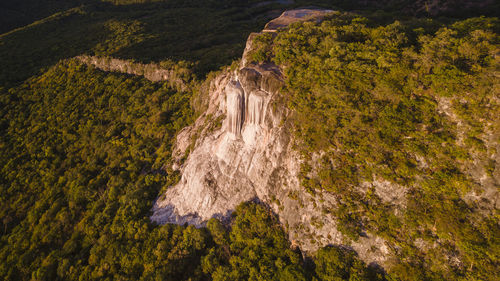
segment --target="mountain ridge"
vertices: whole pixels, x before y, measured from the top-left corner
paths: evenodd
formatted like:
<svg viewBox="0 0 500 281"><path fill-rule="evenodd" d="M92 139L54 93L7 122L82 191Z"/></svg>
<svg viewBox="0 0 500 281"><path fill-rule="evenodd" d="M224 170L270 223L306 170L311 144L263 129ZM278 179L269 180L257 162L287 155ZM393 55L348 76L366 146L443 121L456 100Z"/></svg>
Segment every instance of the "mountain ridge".
<svg viewBox="0 0 500 281"><path fill-rule="evenodd" d="M430 96L428 101L411 93L407 103L417 102L402 116L409 119L401 121L400 113L378 118L382 121L390 120L386 126L401 123L401 133L379 132L372 137L385 139L387 134L401 142L413 140L426 125L412 117L430 114L435 126L443 126L450 131L445 134L434 134L444 129L435 129L427 135L436 138L436 143L419 144L432 147L447 139L451 147L436 159L411 151L406 152L406 159L387 166L385 158L371 170L374 174L363 174L355 165L357 155L350 156L354 167L349 167L343 158L349 152L329 147L322 131L300 132L296 111L303 106L313 115L322 118L311 101L314 91L307 89L301 93L301 103L295 104L287 100L296 86L300 91L306 82L288 65L275 63L298 54L290 48L290 41L280 41L279 37L290 36L293 44L304 44L302 51L308 59L314 42L306 36L296 36L291 30L325 29L331 26L342 30L339 35L329 35L351 43L363 37L352 27L363 28L366 19L334 11L324 24L312 21L292 25L290 29L250 34L240 63L232 69L227 69L214 81L207 96L209 109L191 126L178 135L175 153L177 162L173 167L181 171L181 180L156 201L151 219L158 223L186 223L201 226L213 216L227 222L233 209L241 202L258 199L277 214L291 241L306 253L311 253L326 245L341 245L354 249L365 263L379 265L390 270L400 249L398 234L384 233L384 227L396 233L408 214L419 210L413 197L415 193L426 192L431 196L433 192L427 185L437 183L432 177L450 177L444 184L457 199L470 205L451 203L445 208L459 208L484 209L486 223L495 212L500 201L498 191L495 187L499 173L495 163L498 153L491 156L493 160L484 160L482 152L475 156L474 173L461 163L469 163L460 154L476 155L472 148L460 144L460 135L469 130L460 127L459 121L448 119L452 114L446 106L446 95ZM417 235L404 245L422 253L435 251L448 241L436 234L434 244ZM398 101L398 90L377 89L388 96L373 96L373 100L382 99L386 106L378 105L382 113L405 109L405 105ZM380 28L385 30L366 34L386 40L406 40L392 34L402 25L397 22ZM395 59L390 55L374 59L374 73L390 69ZM327 55L327 62L332 64L347 54L348 45L337 46L331 42L330 55L339 51L340 56ZM310 130L329 130L328 123L317 122L305 114L300 121L310 125ZM464 262L451 251L443 253L443 258L456 267ZM318 150L302 150L308 137L321 142ZM299 60L303 58L291 60L307 74L312 72L307 64ZM495 112L499 100L489 92L491 112ZM492 175L484 177L485 162L493 163ZM499 143L484 141L482 149L491 150ZM329 93L317 86L321 98L328 98ZM459 132L457 144L453 141L457 128ZM409 176L422 170L422 178L417 173L414 180ZM387 226L379 225L378 219L387 221ZM326 78L314 77L309 83ZM395 43L385 41L383 48ZM426 177L432 178L430 183L421 180ZM431 224L429 232L438 232ZM355 65L346 65L354 70L359 71ZM371 147L355 146L351 150ZM343 26L345 19L351 26ZM369 215L377 219L371 222ZM383 32L395 37L386 37ZM447 169L455 172L440 172ZM369 122L374 119L364 117ZM478 187L467 193L474 186Z"/></svg>

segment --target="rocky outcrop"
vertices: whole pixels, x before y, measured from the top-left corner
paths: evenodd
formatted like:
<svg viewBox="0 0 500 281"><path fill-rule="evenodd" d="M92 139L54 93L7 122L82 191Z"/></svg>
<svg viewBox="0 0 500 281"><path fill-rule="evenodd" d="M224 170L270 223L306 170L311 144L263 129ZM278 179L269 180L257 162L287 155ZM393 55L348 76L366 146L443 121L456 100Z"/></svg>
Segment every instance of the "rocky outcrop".
<svg viewBox="0 0 500 281"><path fill-rule="evenodd" d="M134 75L139 75L153 82L163 81L167 81L171 87L181 91L187 90L188 86L186 82L187 78L181 76L189 75L189 69L182 69L178 67L170 68L164 68L159 65L154 63L148 64L144 64L115 58L91 56L82 55L75 58L85 64L93 66L104 71L119 72Z"/></svg>
<svg viewBox="0 0 500 281"><path fill-rule="evenodd" d="M167 191L163 199L156 202L152 219L160 223L188 223L200 226L212 217L222 218L232 211L239 203L256 198L263 198L274 175L276 169L283 167L283 151L288 148L289 140L283 138L289 136L279 124L283 118L283 112L272 110L271 101L279 92L281 81L279 76L263 66L253 66L244 68L234 73L225 73L215 80L213 91L210 95L210 103L209 108L192 127L184 129L179 135L177 148L187 148L185 141L189 142L196 133L201 130L194 148L181 168L182 178L178 184ZM220 129L210 132L202 128L220 116L226 116ZM179 149L174 152L178 160L185 152Z"/></svg>
<svg viewBox="0 0 500 281"><path fill-rule="evenodd" d="M326 16L334 12L333 10L313 9L294 9L296 10L291 10L283 12L279 17L267 23L262 32L276 32L279 28L283 28L295 22L311 20L320 21Z"/></svg>
<svg viewBox="0 0 500 281"><path fill-rule="evenodd" d="M276 213L289 235L290 240L304 251L314 251L319 247L331 244L345 244L344 238L337 229L335 219L327 210L337 205L334 196L327 193L319 193L312 195L304 191L300 184L299 175L302 160L299 154L294 150L287 119L290 112L280 100L283 83L282 73L275 64L257 64L247 61L242 63L237 71L225 71L212 81L208 95L209 101L208 108L193 125L184 129L179 133L173 157L176 161L174 168L179 169L182 175L181 180L176 185L169 188L154 204L151 220L160 224L172 223L202 226L212 217L227 220L237 205L244 201L257 200L266 204ZM390 254L382 239L368 234L349 245L367 262L383 263ZM214 120L223 120L221 126L213 126ZM251 41L244 52L251 50ZM192 140L196 139L193 147Z"/></svg>

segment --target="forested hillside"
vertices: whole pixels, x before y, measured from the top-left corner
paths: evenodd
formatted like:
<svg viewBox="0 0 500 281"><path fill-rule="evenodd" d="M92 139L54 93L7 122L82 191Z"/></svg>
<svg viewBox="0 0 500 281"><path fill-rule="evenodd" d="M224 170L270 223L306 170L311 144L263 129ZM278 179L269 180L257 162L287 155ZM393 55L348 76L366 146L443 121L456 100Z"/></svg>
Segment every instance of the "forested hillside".
<svg viewBox="0 0 500 281"><path fill-rule="evenodd" d="M161 169L168 162L173 135L190 121L192 114L189 108L189 94L175 92L164 86L139 78L108 74L80 65L76 61L70 60L58 64L42 75L30 79L18 87L10 90L10 96L2 99L2 127L10 138L2 144L2 213L3 223L0 276L8 280L76 280L80 279L165 280L205 280L211 276L216 280L241 280L251 278L262 280L305 280L316 273L305 269L300 253L289 250L290 243L276 220L264 207L250 203L242 206L237 210L232 230L228 231L216 219L210 222L207 229L172 225L156 226L150 222L148 216L152 201L161 187L172 183L177 178ZM330 248L326 250L317 274L322 275L336 267L343 268L337 274L360 276L364 281L371 272L350 252L342 249Z"/></svg>
<svg viewBox="0 0 500 281"><path fill-rule="evenodd" d="M103 72L69 58L82 54L112 56L139 62L154 62L171 66L182 60L183 65L193 65L192 71L200 78L240 55L249 32L259 28L267 21L266 8L247 8L214 3L185 3L180 2L124 7L96 3L65 10L66 2L59 3L62 11L27 26L1 35L0 54L2 60L0 109L1 151L0 167L2 235L0 245L0 278L7 280L116 280L220 280L259 279L306 280L333 270L344 277L352 275L365 279L378 273L369 270L347 249L327 248L317 273L311 265L305 264L300 253L290 250L290 243L275 218L263 207L252 203L244 205L236 212L234 226L230 231L215 220L202 229L174 225L156 226L148 220L152 203L160 190L178 180L177 175L168 169L172 142L176 132L191 122L194 114L190 106L191 92L179 92L168 87L169 83L152 83L142 78ZM195 89L199 81L185 81Z"/></svg>
<svg viewBox="0 0 500 281"><path fill-rule="evenodd" d="M332 245L306 255L290 242L284 227L264 204L243 202L232 215L230 226L212 218L203 229L185 225L155 225L149 218L155 197L179 180L179 174L171 170L171 154L176 134L202 113L196 105L206 95L207 82L241 56L249 33L260 29L286 6L278 1L270 3L249 0L213 1L68 0L10 1L0 3L0 219L0 280L15 280L495 280L499 274L500 234L497 205L483 194L484 188L498 189L499 164L496 159L500 128L500 107L498 85L499 22L497 18L441 19L409 18L413 6L406 1L298 1L291 5L308 5L361 10L355 13L339 13L321 23L294 24L289 30L257 38L259 48L252 56L256 62L275 62L285 73L286 87L280 100L294 112L289 116L296 147L304 158L302 185L307 193L325 191L337 195L338 205L324 211L337 215L340 229L347 238L345 245ZM102 71L73 58L82 55L111 57L139 63L153 63L174 69L177 65L190 74L185 77L186 91L171 88L169 82L151 82L141 77ZM349 246L349 239L355 240L368 231L386 239L394 254L389 267L365 264ZM370 190L361 193L355 186L374 178L408 188L404 206L385 202ZM470 10L476 14L493 14L497 4ZM418 15L432 15L419 4ZM317 164L311 161L311 155L321 155ZM463 9L457 16L466 17Z"/></svg>
<svg viewBox="0 0 500 281"><path fill-rule="evenodd" d="M151 202L162 185L166 183L167 177L160 169L169 156L170 144L175 132L187 124L191 116L189 108L189 96L184 93L177 93L159 84L153 84L143 79L107 74L79 65L73 60L58 64L42 75L30 79L17 88L10 89L8 96L2 96L2 135L10 138L2 140L2 216L4 224L1 255L2 263L1 275L8 279L28 279L33 275L34 279L54 280L57 268L61 278L77 279L80 274L89 275L96 269L88 270L77 264L100 264L100 254L112 249L111 255L124 261L129 260L123 267L134 272L134 260L142 260L131 250L153 237L147 215ZM101 273L94 273L95 277L103 276L109 269L114 275L115 266L110 263L108 269Z"/></svg>
<svg viewBox="0 0 500 281"><path fill-rule="evenodd" d="M151 204L161 188L176 181L175 175L162 170L162 165L168 165L173 135L190 121L189 94L175 92L164 86L139 78L104 73L69 60L58 64L42 75L30 79L18 87L10 90L10 96L2 99L2 129L9 138L2 142L2 233L0 277L7 280L77 280L81 279L162 280L232 280L258 279L263 280L305 280L317 273L305 268L300 253L290 250L290 243L275 217L261 206L251 203L243 205L237 210L231 231L226 230L217 220L211 221L206 229L174 225L154 226L149 219ZM369 271L352 252L337 248L327 248L321 259L322 265L317 274L321 275L337 267L343 269L336 274L359 276L364 280L377 273Z"/></svg>
<svg viewBox="0 0 500 281"><path fill-rule="evenodd" d="M499 19L473 18L448 24L430 20L405 20L385 24L380 18L338 13L320 24L310 22L294 25L274 38L268 33L256 38L258 47L252 55L255 61L272 61L284 68L287 85L282 99L294 110L291 118L298 148L307 161L302 167L302 185L310 193L325 191L336 195L338 206L324 211L334 213L341 223L340 230L354 241L367 230L398 246L391 274L401 279L411 278L428 280L494 280L498 274L500 232L496 198L487 196L490 190L498 189L499 181L498 155L500 124L500 98L497 72L500 64L497 54L499 50ZM380 186L374 185L364 189L359 187L368 182L390 184L393 192L401 188L407 194L397 200L381 195ZM439 241L439 245L431 245L432 241ZM319 160L311 161L319 153Z"/></svg>

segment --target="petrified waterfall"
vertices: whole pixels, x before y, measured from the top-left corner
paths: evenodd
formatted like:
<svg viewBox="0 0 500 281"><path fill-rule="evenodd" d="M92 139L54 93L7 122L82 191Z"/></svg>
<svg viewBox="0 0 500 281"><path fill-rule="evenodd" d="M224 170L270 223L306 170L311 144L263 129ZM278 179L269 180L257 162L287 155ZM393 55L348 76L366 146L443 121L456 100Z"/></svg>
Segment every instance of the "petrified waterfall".
<svg viewBox="0 0 500 281"><path fill-rule="evenodd" d="M264 107L265 103L265 97L267 94L266 92L257 90L248 95L247 101L247 105L246 116L245 122L249 124L259 125L263 122L265 115Z"/></svg>
<svg viewBox="0 0 500 281"><path fill-rule="evenodd" d="M226 97L226 126L227 132L236 137L240 137L244 126L247 125L259 125L263 124L265 115L266 97L270 94L260 89L248 89L249 92L245 91L238 80L229 81L225 89Z"/></svg>
<svg viewBox="0 0 500 281"><path fill-rule="evenodd" d="M239 82L237 81L230 81L227 85L225 90L226 92L226 112L227 116L226 120L227 124L227 131L237 137L241 135L241 130L243 125L244 117L245 102L244 92Z"/></svg>
<svg viewBox="0 0 500 281"><path fill-rule="evenodd" d="M201 132L194 149L181 167L182 177L179 183L168 190L163 198L156 202L151 219L159 223L188 223L200 226L212 217L224 218L241 202L255 198L263 199L269 197L266 187L274 180L270 177L282 164L282 155L288 145L289 138L285 137L279 125L282 119L282 112L273 112L269 106L271 99L277 95L282 83L280 75L269 68L253 65L241 69L235 72L223 74L214 84L210 97L209 109L196 123L179 134L177 149L185 149L194 132ZM225 115L222 127L212 132L205 132L203 128L211 121L203 118L214 118Z"/></svg>

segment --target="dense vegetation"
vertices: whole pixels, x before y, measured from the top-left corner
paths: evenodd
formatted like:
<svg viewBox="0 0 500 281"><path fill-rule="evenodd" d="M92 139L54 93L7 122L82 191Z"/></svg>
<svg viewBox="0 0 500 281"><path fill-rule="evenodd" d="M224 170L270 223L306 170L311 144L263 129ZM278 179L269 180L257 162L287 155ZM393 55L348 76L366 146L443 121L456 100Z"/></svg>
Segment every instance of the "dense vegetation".
<svg viewBox="0 0 500 281"><path fill-rule="evenodd" d="M464 200L468 192L482 193L479 180L484 175L494 182L492 188L499 187L492 174L497 164L494 159L500 130L500 100L496 72L500 66L498 58L499 23L497 18L472 18L447 25L431 20L398 21L382 25L380 18L369 18L340 13L319 24L311 22L294 25L274 38L267 33L256 39L258 48L252 55L256 61L274 61L285 69L287 87L284 98L294 112L292 119L298 148L306 159L321 151L320 162L303 165L303 186L314 195L319 189L336 195L339 207L324 211L334 213L341 223L338 228L355 241L366 230L383 237L393 245L396 259L391 272L392 278L408 280L494 280L500 273L498 268L500 235L497 210L491 202L485 210L478 211L487 198L476 201ZM403 203L396 204L378 193L375 185L385 182L404 188L406 193ZM469 172L478 165L482 172L479 177ZM363 189L358 186L371 182L376 184ZM432 245L433 241L439 241L439 245Z"/></svg>
<svg viewBox="0 0 500 281"><path fill-rule="evenodd" d="M58 64L42 75L30 79L18 87L10 90L10 96L2 98L2 137L1 154L1 215L3 224L0 255L0 277L7 280L77 280L82 279L163 280L205 280L210 277L217 280L308 280L315 274L313 270L306 271L300 253L290 250L290 243L275 217L265 207L252 203L245 203L238 208L230 232L216 220L209 221L207 230L175 225L154 226L149 219L151 204L161 188L175 181L175 174L166 173L160 168L168 163L173 135L188 123L192 114L189 107L189 94L176 92L160 84L154 84L141 78L105 73L79 64L72 60ZM347 274L368 275L369 271L352 253L342 249L333 248L324 250L350 257L326 264L329 254L322 254L319 276L334 266L347 270ZM349 271L351 267L355 267L355 274Z"/></svg>
<svg viewBox="0 0 500 281"><path fill-rule="evenodd" d="M491 179L497 163L489 156L495 153L487 134L500 131L498 85L494 75L498 67L498 19L476 18L447 25L427 19L380 24L393 16L381 13L369 19L342 13L321 24L308 23L295 25L287 32L261 38L261 49L254 55L257 60L273 60L285 68L288 92L282 98L296 111L292 118L298 148L306 158L319 151L324 153L321 163L303 166L303 183L308 192L323 190L337 194L340 208L325 210L339 217L339 229L354 240L366 230L385 238L392 245L395 255L388 276L365 264L348 248L326 247L313 254L312 260L304 260L299 250L292 247L275 216L261 204L245 203L237 208L229 228L212 219L205 228L173 225L156 226L149 221L151 204L161 189L177 181L179 176L168 169L174 135L193 120L192 93L170 88L168 83L152 83L142 78L102 72L70 58L81 54L111 56L138 62L191 66L190 90L195 90L207 73L220 68L240 56L249 32L259 30L269 18L269 11L279 3L259 7L253 0L218 1L66 0L5 0L0 5L0 129L0 280L371 280L488 280L498 276L500 233L497 210L486 208L478 213L479 205L462 199L464 194L480 186L466 171L475 160ZM361 193L355 186L376 178L407 187L406 209L382 200L373 188ZM361 9L357 1L297 1L297 5L314 3ZM373 1L375 9L387 2L392 10L407 6L408 1ZM452 114L443 112L442 105L448 105ZM416 247L414 241L422 241L423 247ZM430 247L436 240L440 246Z"/></svg>
<svg viewBox="0 0 500 281"><path fill-rule="evenodd" d="M109 11L113 10L113 5L118 6L129 6L123 7L125 10L139 12L144 15L144 12L152 8L161 9L196 8L194 9L209 8L207 14L197 18L197 20L211 17L209 13L215 11L209 9L215 9L219 10L224 9L247 8L264 1L260 0L212 0L208 1L190 0L21 0L4 0L0 2L0 34L32 23L41 20L54 14L78 7L89 6L97 7L101 11ZM174 12L180 12L179 10Z"/></svg>
<svg viewBox="0 0 500 281"><path fill-rule="evenodd" d="M300 253L290 250L290 244L276 219L265 207L251 203L239 206L230 231L214 219L203 229L175 225L155 226L149 219L151 205L160 190L176 181L177 176L168 169L172 140L178 130L192 121L193 113L189 105L192 93L169 88L169 83L152 83L142 78L103 72L68 58L82 53L116 56L138 61L156 60L171 65L176 63L173 57L192 62L182 65L196 65L193 71L200 76L240 55L248 32L263 24L265 20L238 8L180 7L173 9L160 5L144 5L140 9L96 4L67 10L1 36L0 54L4 63L1 74L0 125L1 134L0 185L2 229L0 241L0 280L87 280L91 279L154 280L311 280L336 271L341 277L358 276L365 279L378 273L368 269L351 251L339 248L325 248L316 271L314 262L304 262ZM28 42L37 41L36 49Z"/></svg>
<svg viewBox="0 0 500 281"><path fill-rule="evenodd" d="M1 196L1 215L4 224L1 255L1 275L8 279L29 279L33 273L33 278L49 280L57 273L62 277L76 279L79 275L101 277L113 274L118 270L109 259L108 269L101 268L101 254L111 251L110 255L118 257L130 274L136 271L141 258L136 249L151 239L157 239L147 218L151 203L161 186L166 183L167 177L160 169L167 159L174 134L190 120L189 97L143 79L107 74L68 61L60 63L42 75L28 80L20 86L9 91L10 96L2 96ZM78 266L83 259L90 267Z"/></svg>
<svg viewBox="0 0 500 281"><path fill-rule="evenodd" d="M18 28L49 16L56 13L78 6L84 3L87 3L94 0L25 0L21 1L15 0L3 0L0 4L0 34Z"/></svg>

